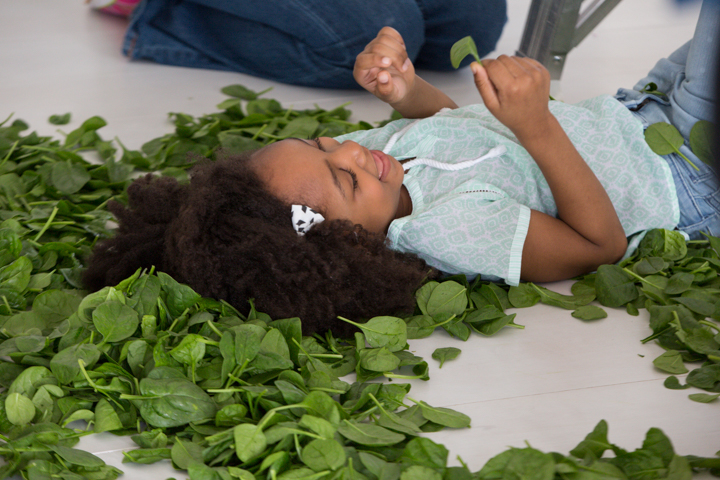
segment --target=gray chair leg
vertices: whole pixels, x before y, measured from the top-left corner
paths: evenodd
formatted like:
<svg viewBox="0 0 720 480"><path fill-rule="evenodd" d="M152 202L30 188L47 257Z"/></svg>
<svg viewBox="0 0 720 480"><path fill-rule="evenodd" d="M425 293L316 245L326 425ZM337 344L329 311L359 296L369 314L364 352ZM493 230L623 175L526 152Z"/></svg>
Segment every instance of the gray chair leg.
<svg viewBox="0 0 720 480"><path fill-rule="evenodd" d="M594 0L581 12L583 0L532 0L523 35L517 55L536 59L548 69L553 80L560 80L566 58L571 49L578 45L607 14L618 4L621 0Z"/></svg>

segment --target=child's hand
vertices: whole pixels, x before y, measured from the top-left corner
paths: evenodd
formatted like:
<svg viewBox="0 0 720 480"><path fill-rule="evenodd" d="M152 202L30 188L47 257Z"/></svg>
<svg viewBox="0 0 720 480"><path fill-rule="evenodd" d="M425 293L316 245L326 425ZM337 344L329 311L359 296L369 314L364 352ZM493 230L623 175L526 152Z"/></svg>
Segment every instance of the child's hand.
<svg viewBox="0 0 720 480"><path fill-rule="evenodd" d="M503 55L495 60L483 60L483 66L474 61L471 65L476 85L488 110L502 123L510 129L518 138L539 135L547 124L547 119L551 116L548 107L550 84L550 74L537 60L521 57L510 57Z"/></svg>
<svg viewBox="0 0 720 480"><path fill-rule="evenodd" d="M383 27L375 39L369 43L356 59L353 75L358 84L385 102L391 104L402 102L413 89L415 81L415 72L411 61L408 57L402 36L394 29L390 27Z"/></svg>

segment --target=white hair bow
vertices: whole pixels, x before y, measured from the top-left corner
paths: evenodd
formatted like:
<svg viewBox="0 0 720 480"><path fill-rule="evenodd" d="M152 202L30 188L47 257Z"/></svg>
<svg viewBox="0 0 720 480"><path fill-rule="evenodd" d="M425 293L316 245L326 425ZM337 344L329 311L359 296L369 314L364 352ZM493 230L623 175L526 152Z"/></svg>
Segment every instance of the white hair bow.
<svg viewBox="0 0 720 480"><path fill-rule="evenodd" d="M314 226L324 221L325 220L324 216L305 205L291 205L292 219L292 223L293 227L298 234L302 236Z"/></svg>

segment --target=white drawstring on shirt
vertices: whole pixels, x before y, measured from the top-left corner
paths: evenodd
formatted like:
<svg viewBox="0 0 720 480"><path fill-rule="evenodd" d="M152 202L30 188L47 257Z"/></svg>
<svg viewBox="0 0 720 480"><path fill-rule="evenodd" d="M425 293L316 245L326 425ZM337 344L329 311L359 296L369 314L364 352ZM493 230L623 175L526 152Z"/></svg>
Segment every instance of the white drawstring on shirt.
<svg viewBox="0 0 720 480"><path fill-rule="evenodd" d="M499 145L492 148L485 154L477 158L457 163L446 163L427 158L416 158L403 164L403 170L407 170L415 166L423 165L442 170L451 171L455 171L467 168L478 163L488 159L497 157L505 154L507 150L504 145ZM399 139L402 136L419 120L415 120L404 127L392 135L383 149L383 153L389 154L389 152ZM439 113L450 109L442 109Z"/></svg>

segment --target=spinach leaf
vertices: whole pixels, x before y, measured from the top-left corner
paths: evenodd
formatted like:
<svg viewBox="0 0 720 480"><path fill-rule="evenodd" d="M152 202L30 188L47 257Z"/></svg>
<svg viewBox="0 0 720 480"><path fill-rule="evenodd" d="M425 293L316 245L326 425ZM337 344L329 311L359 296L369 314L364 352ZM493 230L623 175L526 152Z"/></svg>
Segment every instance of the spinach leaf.
<svg viewBox="0 0 720 480"><path fill-rule="evenodd" d="M481 63L475 43L471 36L466 36L454 43L450 52L451 63L453 67L457 69L464 58L468 55L472 55L477 62Z"/></svg>
<svg viewBox="0 0 720 480"><path fill-rule="evenodd" d="M659 122L649 126L645 131L645 140L652 150L659 155L667 155L675 152L688 162L695 170L700 170L686 157L681 153L679 149L684 143L684 139L677 129L673 125L663 122Z"/></svg>
<svg viewBox="0 0 720 480"><path fill-rule="evenodd" d="M432 358L440 362L439 368L442 368L443 364L448 360L452 360L458 357L461 352L460 348L452 347L446 347L442 348L437 348L432 354Z"/></svg>
<svg viewBox="0 0 720 480"><path fill-rule="evenodd" d="M573 311L571 315L576 318L587 321L594 320L602 319L607 317L607 312L601 308L594 305L585 305L579 307Z"/></svg>
<svg viewBox="0 0 720 480"><path fill-rule="evenodd" d="M715 127L711 121L701 120L694 124L690 131L689 138L690 148L697 157L705 163L709 165L714 165L714 160L717 156L718 149L717 140L714 136L714 131Z"/></svg>
<svg viewBox="0 0 720 480"><path fill-rule="evenodd" d="M136 405L142 418L151 426L165 428L185 425L191 422L199 422L214 418L217 410L217 406L210 396L201 388L183 377L165 378L145 378L140 381L139 386L140 396L134 395L121 395L120 398L129 399Z"/></svg>
<svg viewBox="0 0 720 480"><path fill-rule="evenodd" d="M597 275L595 279L595 287L597 294L597 300L603 305L609 307L619 307L634 300L638 297L638 293L635 287L634 279L629 275L620 267L616 265L601 265L597 271Z"/></svg>

